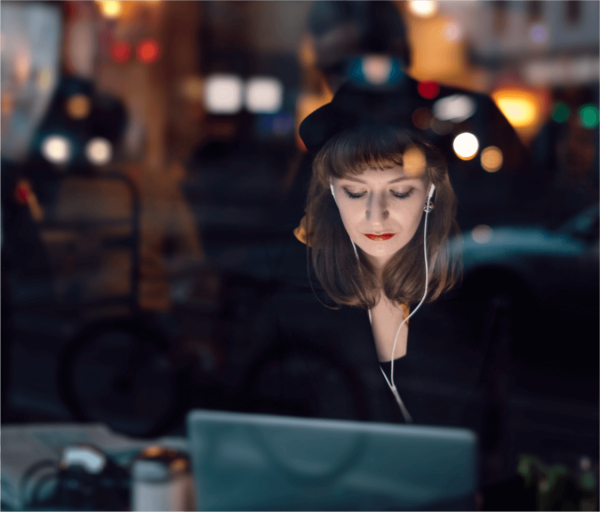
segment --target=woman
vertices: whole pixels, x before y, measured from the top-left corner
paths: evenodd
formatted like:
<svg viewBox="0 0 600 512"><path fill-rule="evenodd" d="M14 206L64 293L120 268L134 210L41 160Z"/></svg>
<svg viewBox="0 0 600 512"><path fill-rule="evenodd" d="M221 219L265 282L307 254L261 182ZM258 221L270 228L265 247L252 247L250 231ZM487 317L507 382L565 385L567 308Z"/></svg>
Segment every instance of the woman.
<svg viewBox="0 0 600 512"><path fill-rule="evenodd" d="M434 148L406 130L388 125L378 124L348 128L328 139L316 156L303 227L295 231L298 238L312 247L312 262L317 278L330 298L338 305L356 306L368 311L378 359L382 363L389 363L386 379L407 421L412 421L394 387L393 368L396 361L407 354L408 329L401 327L407 323L410 304L421 304L428 292L432 300L453 286L456 280L456 261L449 265L446 243L452 230L456 231L454 196L441 155ZM425 241L425 232L434 190L439 208L432 220L428 233L429 250Z"/></svg>
<svg viewBox="0 0 600 512"><path fill-rule="evenodd" d="M496 450L504 441L502 432L489 442L485 436L490 379L502 351L486 333L484 320L488 304L468 303L448 293L458 280L459 262L448 253L447 240L456 231L455 200L442 155L421 134L410 129L411 106L384 92L348 93L343 87L330 103L308 116L299 129L303 142L315 157L305 217L273 265L275 289L269 300L253 320L239 347L232 351L235 378L246 410L332 418L467 427L478 431L487 451ZM482 483L512 476L515 466L511 462L490 470ZM249 372L239 371L246 361L257 361Z"/></svg>

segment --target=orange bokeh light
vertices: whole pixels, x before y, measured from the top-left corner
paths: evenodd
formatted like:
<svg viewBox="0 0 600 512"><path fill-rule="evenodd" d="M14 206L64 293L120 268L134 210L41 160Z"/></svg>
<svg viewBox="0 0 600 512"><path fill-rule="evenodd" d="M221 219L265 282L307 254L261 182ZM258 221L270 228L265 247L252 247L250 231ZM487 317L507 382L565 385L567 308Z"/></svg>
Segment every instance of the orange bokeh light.
<svg viewBox="0 0 600 512"><path fill-rule="evenodd" d="M89 97L83 94L75 94L68 99L65 105L66 111L69 116L75 119L82 119L87 118L91 111L91 102Z"/></svg>
<svg viewBox="0 0 600 512"><path fill-rule="evenodd" d="M122 12L122 2L115 0L101 0L98 2L100 6L101 12L105 17L110 18L116 18L120 16Z"/></svg>
<svg viewBox="0 0 600 512"><path fill-rule="evenodd" d="M497 147L493 146L489 146L482 151L481 156L481 164L484 170L491 173L498 171L502 166L503 162L503 158L502 151Z"/></svg>
<svg viewBox="0 0 600 512"><path fill-rule="evenodd" d="M540 110L539 102L536 96L529 91L515 87L503 88L497 90L492 93L492 97L501 111L515 128L530 128L535 124L538 118Z"/></svg>

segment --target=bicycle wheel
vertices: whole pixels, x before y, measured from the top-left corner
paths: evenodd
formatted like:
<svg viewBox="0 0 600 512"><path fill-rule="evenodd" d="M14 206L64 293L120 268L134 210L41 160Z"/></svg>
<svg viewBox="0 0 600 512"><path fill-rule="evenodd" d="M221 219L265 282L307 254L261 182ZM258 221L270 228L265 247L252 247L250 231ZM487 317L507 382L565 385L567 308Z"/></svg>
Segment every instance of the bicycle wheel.
<svg viewBox="0 0 600 512"><path fill-rule="evenodd" d="M181 382L179 376L173 371L165 349L158 344L152 335L135 324L116 323L93 329L78 340L65 357L60 373L63 395L75 416L82 421L104 423L114 430L131 436L142 437L159 435L179 418L183 410Z"/></svg>

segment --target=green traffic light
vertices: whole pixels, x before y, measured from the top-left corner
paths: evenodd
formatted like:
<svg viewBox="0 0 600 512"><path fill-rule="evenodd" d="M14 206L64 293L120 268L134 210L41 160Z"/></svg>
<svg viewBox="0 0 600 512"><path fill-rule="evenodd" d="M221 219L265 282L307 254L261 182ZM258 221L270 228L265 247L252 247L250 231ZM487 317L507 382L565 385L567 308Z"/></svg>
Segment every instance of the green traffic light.
<svg viewBox="0 0 600 512"><path fill-rule="evenodd" d="M585 128L592 129L598 125L599 119L598 109L595 105L591 105L591 104L580 107L579 112L581 123Z"/></svg>

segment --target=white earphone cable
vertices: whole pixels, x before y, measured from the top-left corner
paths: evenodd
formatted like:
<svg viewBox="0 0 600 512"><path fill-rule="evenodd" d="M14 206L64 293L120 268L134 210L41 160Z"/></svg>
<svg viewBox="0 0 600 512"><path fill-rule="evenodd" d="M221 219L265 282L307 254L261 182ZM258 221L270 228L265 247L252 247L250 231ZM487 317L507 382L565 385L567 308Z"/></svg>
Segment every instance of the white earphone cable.
<svg viewBox="0 0 600 512"><path fill-rule="evenodd" d="M421 300L414 310L410 314L409 316L402 321L396 333L392 351L390 381L381 366L380 369L397 402L400 407L406 422L408 423L412 423L412 418L403 403L395 385L394 378L394 355L399 333L403 325L413 316L423 303L426 297L428 289L428 274L427 241L427 232L428 210L426 213L424 231L424 249L426 274L425 291ZM371 315L369 315L370 321L371 319Z"/></svg>

